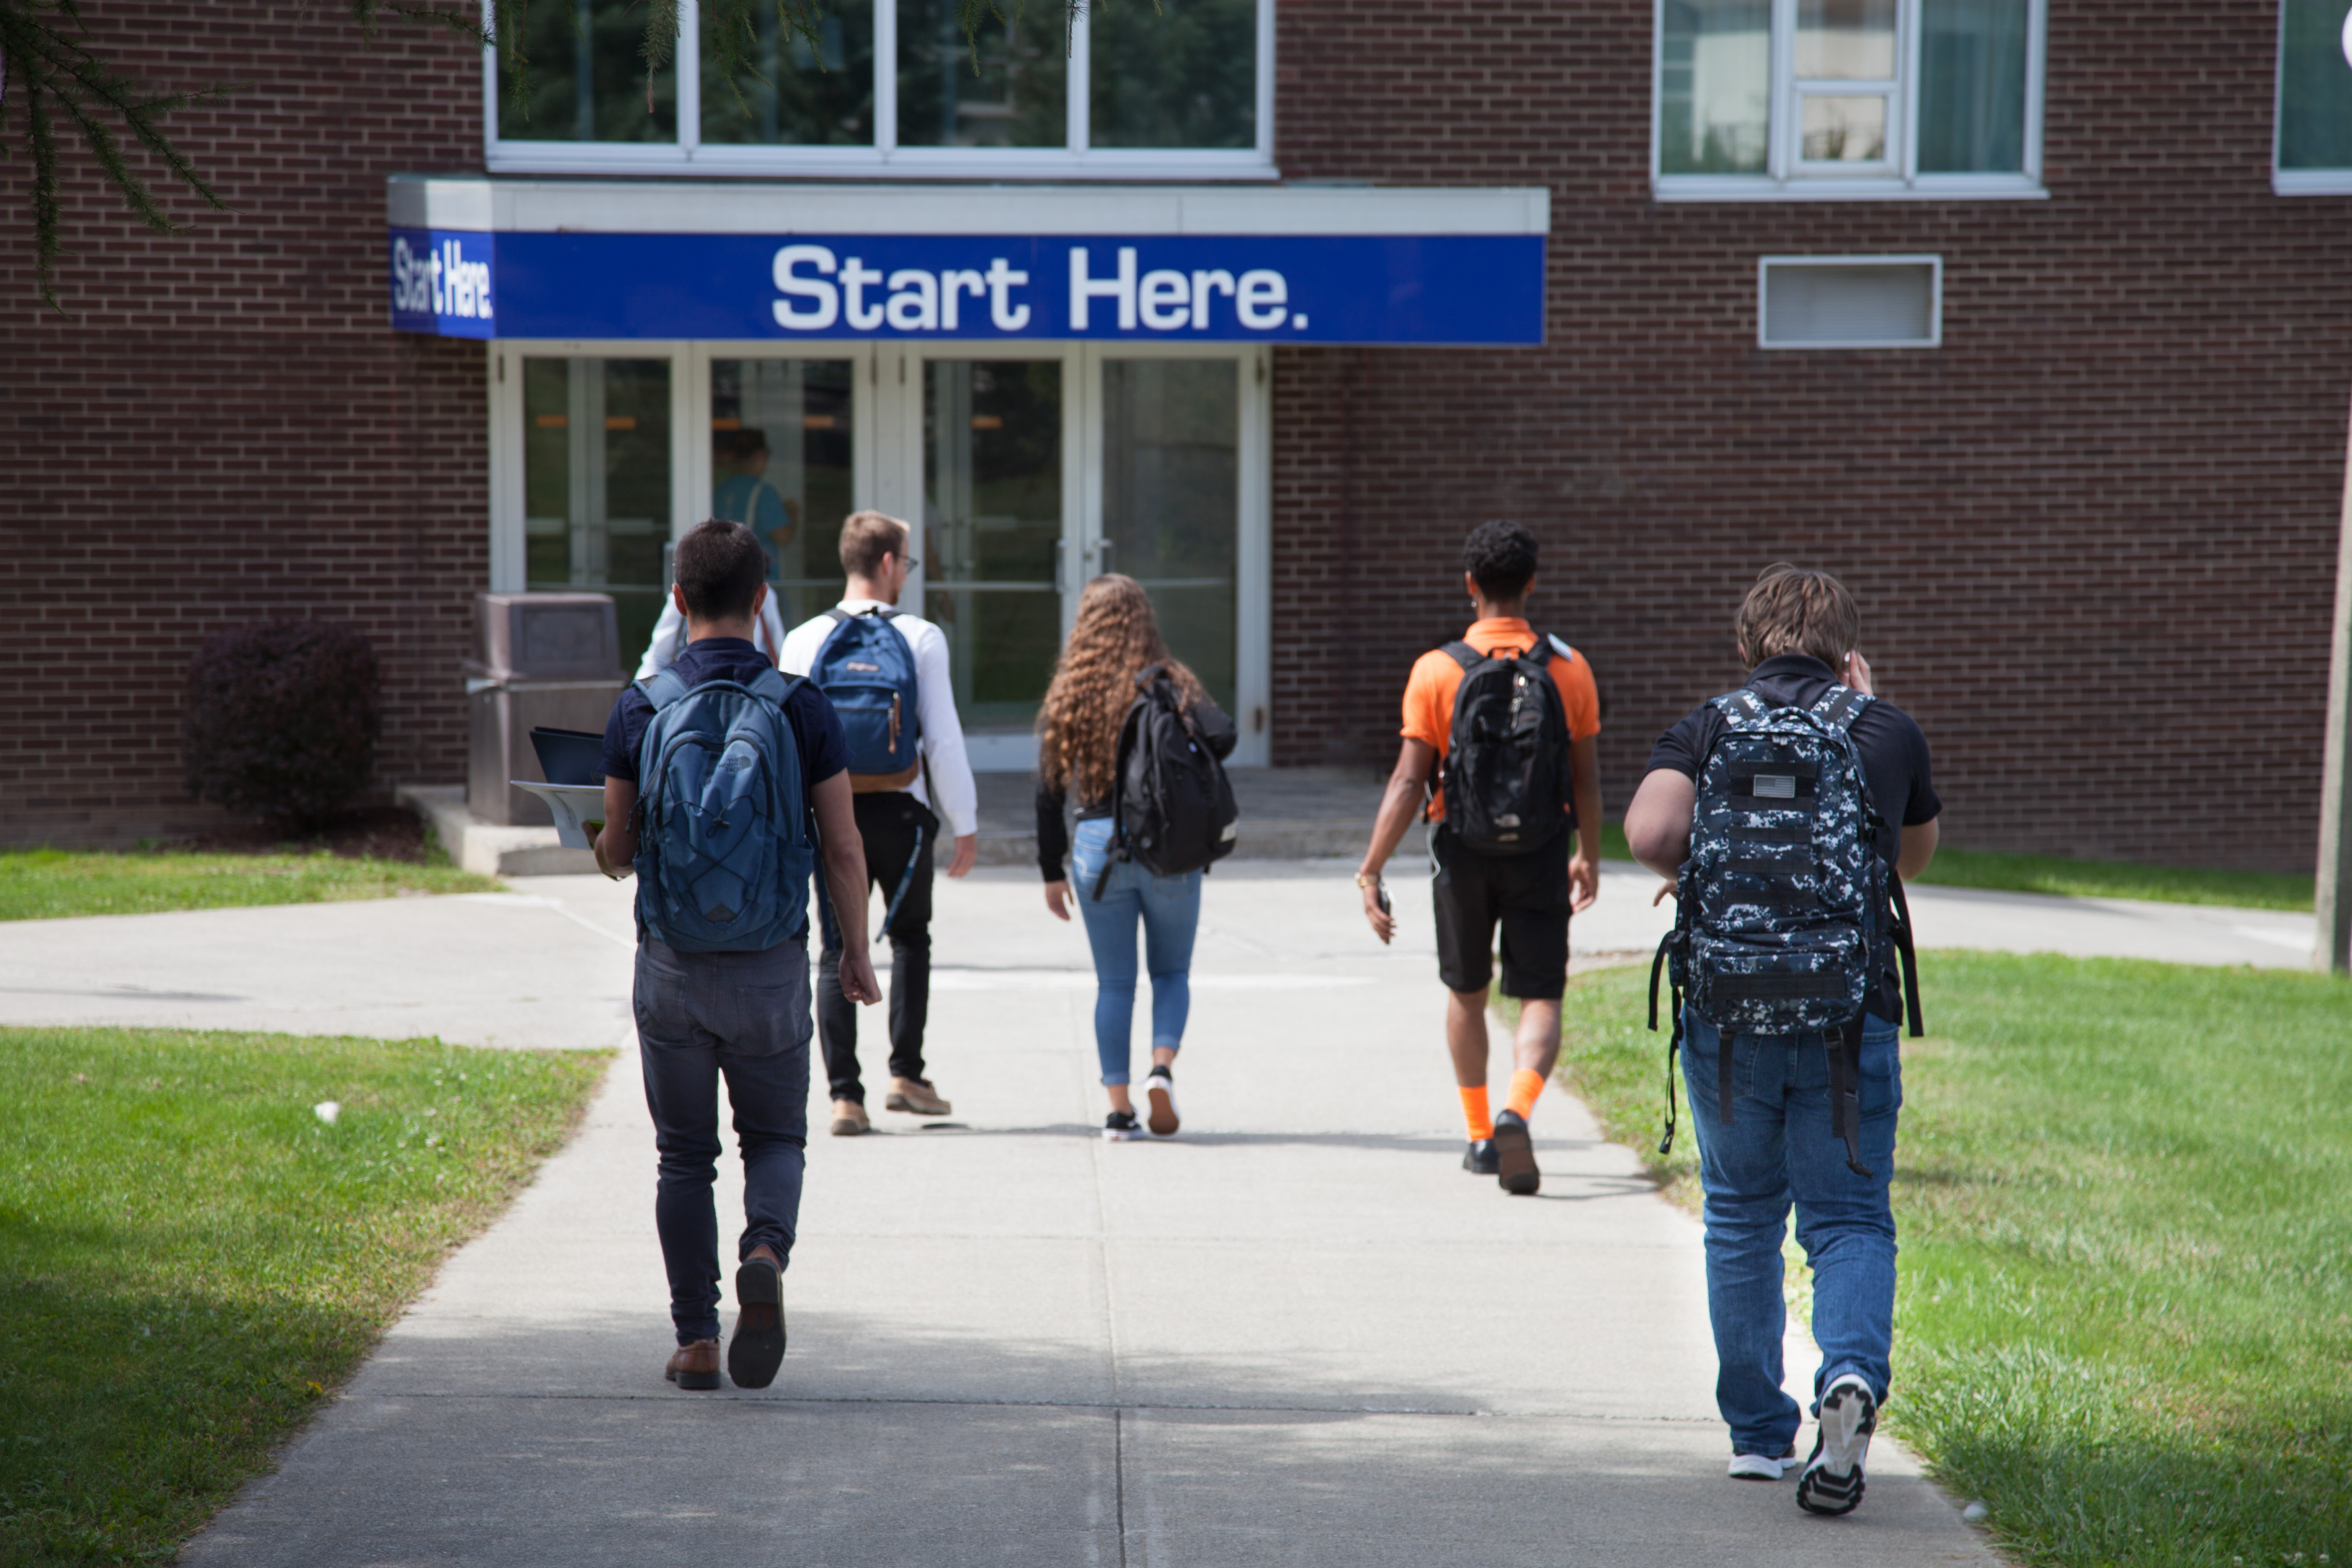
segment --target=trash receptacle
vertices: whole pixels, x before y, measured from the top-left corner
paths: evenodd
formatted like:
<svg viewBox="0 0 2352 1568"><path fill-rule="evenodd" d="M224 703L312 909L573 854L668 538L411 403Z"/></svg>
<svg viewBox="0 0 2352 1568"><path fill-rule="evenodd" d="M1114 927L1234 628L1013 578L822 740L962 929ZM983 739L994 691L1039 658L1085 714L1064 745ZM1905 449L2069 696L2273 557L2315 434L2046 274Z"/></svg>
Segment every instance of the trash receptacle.
<svg viewBox="0 0 2352 1568"><path fill-rule="evenodd" d="M616 696L626 683L620 668L614 601L602 593L478 594L476 653L466 664L469 728L468 809L478 820L499 825L551 825L553 819L546 804L509 784L515 779L545 782L530 737L533 727L602 732Z"/></svg>

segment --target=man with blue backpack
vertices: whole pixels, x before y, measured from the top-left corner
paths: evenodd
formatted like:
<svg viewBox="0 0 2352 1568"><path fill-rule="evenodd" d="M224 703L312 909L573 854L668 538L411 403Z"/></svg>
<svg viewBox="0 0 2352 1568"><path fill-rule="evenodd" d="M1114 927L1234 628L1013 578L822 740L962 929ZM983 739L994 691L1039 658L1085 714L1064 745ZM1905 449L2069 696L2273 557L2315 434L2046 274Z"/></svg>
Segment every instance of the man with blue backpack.
<svg viewBox="0 0 2352 1568"><path fill-rule="evenodd" d="M1797 1503L1813 1514L1850 1513L1864 1495L1865 1452L1889 1384L1897 1246L1888 1192L1902 1094L1897 1020L1922 1031L1902 879L1924 870L1937 848L1938 812L1925 737L1911 718L1873 694L1854 599L1828 574L1775 563L1748 592L1735 626L1748 684L1697 709L1661 736L1623 823L1633 857L1674 883L1678 916L1653 966L1652 1028L1659 967L1670 964L1674 1004L1665 1152L1674 1139L1674 1057L1679 1049L1700 1153L1710 1314L1718 1358L1717 1405L1731 1432L1731 1478L1778 1481L1793 1467L1803 1409L1783 1391L1783 1240L1790 1207L1813 1277L1811 1331L1822 1354L1813 1388L1817 1438L1798 1480Z"/></svg>
<svg viewBox="0 0 2352 1568"><path fill-rule="evenodd" d="M786 1348L781 1283L796 1232L804 1163L811 1025L806 933L809 879L818 855L848 943L838 984L852 1003L880 999L865 945L865 868L845 768L849 751L831 706L810 682L782 675L751 640L766 589L766 556L748 529L714 520L692 529L677 546L674 601L687 621L688 648L673 664L623 691L608 721L604 746L605 821L593 847L601 869L638 878L634 1009L660 1165L656 1213L677 1342L665 1375L685 1390L719 1387L718 1227L712 1192L719 1152L717 1086L724 1075L744 1165L745 1226L738 1244L737 1327L726 1355L728 1375L740 1387L763 1388L773 1381Z"/></svg>
<svg viewBox="0 0 2352 1568"><path fill-rule="evenodd" d="M806 676L829 699L847 736L849 779L869 878L885 900L880 930L893 952L888 1017L890 1086L884 1102L887 1110L938 1118L952 1111L926 1075L925 1059L935 849L943 816L956 845L947 875L962 878L977 858L977 793L953 700L947 638L937 626L895 608L915 566L907 523L877 511L860 510L844 520L838 546L846 581L843 601L786 634L779 664L788 673ZM835 982L844 933L829 926L824 932L817 976L817 1027L830 1084L833 1134L850 1137L871 1130L857 1058L856 1008Z"/></svg>

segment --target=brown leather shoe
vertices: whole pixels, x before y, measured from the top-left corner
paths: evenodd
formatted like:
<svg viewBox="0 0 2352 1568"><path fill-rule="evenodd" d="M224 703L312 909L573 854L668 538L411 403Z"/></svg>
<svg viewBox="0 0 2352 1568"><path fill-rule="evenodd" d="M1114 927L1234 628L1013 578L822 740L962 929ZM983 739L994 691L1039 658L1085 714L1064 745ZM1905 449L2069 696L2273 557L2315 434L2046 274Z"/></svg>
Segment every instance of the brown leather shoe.
<svg viewBox="0 0 2352 1568"><path fill-rule="evenodd" d="M719 1372L720 1359L719 1343L715 1339L696 1341L677 1348L669 1359L665 1371L665 1378L685 1390L715 1390L720 1386Z"/></svg>
<svg viewBox="0 0 2352 1568"><path fill-rule="evenodd" d="M772 1384L786 1351L786 1331L781 1288L782 1259L765 1244L753 1248L741 1263L735 1277L738 1321L728 1349L728 1373L737 1387L761 1389Z"/></svg>
<svg viewBox="0 0 2352 1568"><path fill-rule="evenodd" d="M951 1104L938 1094L928 1080L894 1077L891 1080L891 1089L885 1101L886 1110L926 1116L944 1116L951 1113Z"/></svg>
<svg viewBox="0 0 2352 1568"><path fill-rule="evenodd" d="M860 1102L845 1100L833 1100L833 1110L830 1131L833 1136L856 1136L869 1131L871 1124L866 1108Z"/></svg>

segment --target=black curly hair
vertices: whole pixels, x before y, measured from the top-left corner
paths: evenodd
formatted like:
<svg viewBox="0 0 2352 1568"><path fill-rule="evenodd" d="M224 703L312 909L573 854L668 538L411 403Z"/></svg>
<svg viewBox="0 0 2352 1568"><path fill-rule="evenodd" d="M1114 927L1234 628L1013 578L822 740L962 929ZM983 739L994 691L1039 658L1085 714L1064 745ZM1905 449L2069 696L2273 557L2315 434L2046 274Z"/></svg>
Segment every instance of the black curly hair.
<svg viewBox="0 0 2352 1568"><path fill-rule="evenodd" d="M1538 569L1538 542L1530 531L1516 521L1497 520L1482 523L1466 537L1462 553L1462 563L1486 598L1505 602L1521 595Z"/></svg>

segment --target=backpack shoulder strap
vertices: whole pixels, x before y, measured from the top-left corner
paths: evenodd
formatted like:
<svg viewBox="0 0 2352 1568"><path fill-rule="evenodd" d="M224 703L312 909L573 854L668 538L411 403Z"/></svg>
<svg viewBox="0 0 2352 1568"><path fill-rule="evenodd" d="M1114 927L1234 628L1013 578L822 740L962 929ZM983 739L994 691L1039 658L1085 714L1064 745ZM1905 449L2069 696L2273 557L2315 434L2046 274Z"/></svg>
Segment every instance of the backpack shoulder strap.
<svg viewBox="0 0 2352 1568"><path fill-rule="evenodd" d="M667 666L653 674L634 683L646 697L657 713L688 693L692 689L677 672L674 666Z"/></svg>
<svg viewBox="0 0 2352 1568"><path fill-rule="evenodd" d="M784 676L778 668L772 667L761 669L761 673L745 684L745 688L752 696L781 707L793 688L803 678Z"/></svg>
<svg viewBox="0 0 2352 1568"><path fill-rule="evenodd" d="M1853 722L1874 699L1843 685L1833 685L1811 710L1812 716L1833 732L1844 735Z"/></svg>
<svg viewBox="0 0 2352 1568"><path fill-rule="evenodd" d="M1770 709L1752 689L1744 687L1737 690L1712 699L1710 703L1727 720L1737 722L1758 722L1767 717Z"/></svg>
<svg viewBox="0 0 2352 1568"><path fill-rule="evenodd" d="M1440 650L1449 655L1465 673L1486 660L1487 656L1481 653L1465 641L1458 639L1443 645Z"/></svg>
<svg viewBox="0 0 2352 1568"><path fill-rule="evenodd" d="M1154 685L1165 672L1166 667L1162 664L1153 664L1138 672L1134 678L1134 683L1139 692L1150 692Z"/></svg>
<svg viewBox="0 0 2352 1568"><path fill-rule="evenodd" d="M836 626L845 625L852 619L850 613L843 610L838 605L826 608L825 615L835 622Z"/></svg>

